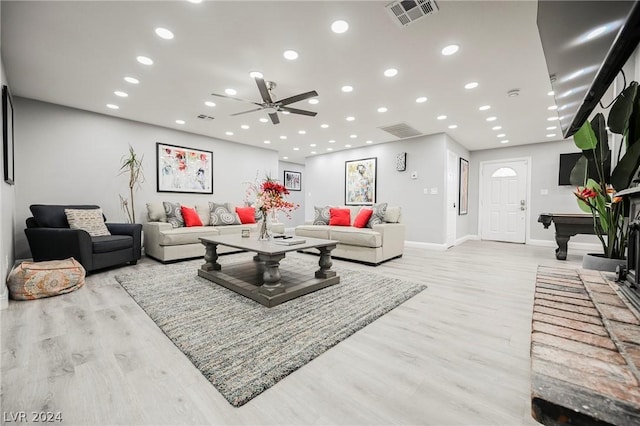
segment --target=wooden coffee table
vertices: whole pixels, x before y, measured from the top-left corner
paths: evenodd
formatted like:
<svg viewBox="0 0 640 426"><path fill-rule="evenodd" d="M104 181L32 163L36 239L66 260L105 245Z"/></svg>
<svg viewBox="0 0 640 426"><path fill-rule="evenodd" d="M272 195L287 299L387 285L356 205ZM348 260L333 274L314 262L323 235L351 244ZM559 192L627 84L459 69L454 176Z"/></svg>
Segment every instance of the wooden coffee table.
<svg viewBox="0 0 640 426"><path fill-rule="evenodd" d="M280 240L262 241L258 240L253 236L249 238L243 238L239 235L224 235L220 236L199 238L206 249L204 258L205 262L198 271L198 275L257 302L267 307L272 307L306 294L339 283L341 279L332 268L331 251L336 247L337 241L303 237L303 244L287 245L276 244ZM319 270L286 267L288 262L281 263L288 252L314 248L320 251ZM217 245L222 245L257 253L251 261L222 266L218 261Z"/></svg>

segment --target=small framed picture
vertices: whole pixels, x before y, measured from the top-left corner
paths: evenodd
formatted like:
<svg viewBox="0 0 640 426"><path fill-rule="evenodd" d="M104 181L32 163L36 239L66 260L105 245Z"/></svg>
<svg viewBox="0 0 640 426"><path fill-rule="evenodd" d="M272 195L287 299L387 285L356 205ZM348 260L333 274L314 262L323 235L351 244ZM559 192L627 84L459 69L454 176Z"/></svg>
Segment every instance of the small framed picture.
<svg viewBox="0 0 640 426"><path fill-rule="evenodd" d="M301 191L301 172L289 171L284 170L284 184L285 188L291 191Z"/></svg>
<svg viewBox="0 0 640 426"><path fill-rule="evenodd" d="M242 229L241 232L241 237L244 238L249 238L250 236L250 230L248 229Z"/></svg>
<svg viewBox="0 0 640 426"><path fill-rule="evenodd" d="M401 152L396 155L396 170L399 171L405 171L406 169L406 152Z"/></svg>

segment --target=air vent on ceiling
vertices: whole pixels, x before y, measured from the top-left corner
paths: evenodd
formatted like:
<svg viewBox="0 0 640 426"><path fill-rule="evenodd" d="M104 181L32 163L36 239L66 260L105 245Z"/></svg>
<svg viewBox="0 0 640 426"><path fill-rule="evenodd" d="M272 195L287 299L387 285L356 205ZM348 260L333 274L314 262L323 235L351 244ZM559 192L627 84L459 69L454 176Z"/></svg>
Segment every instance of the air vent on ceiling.
<svg viewBox="0 0 640 426"><path fill-rule="evenodd" d="M203 114L201 114L197 116L198 119L207 120L213 120L214 118L214 117Z"/></svg>
<svg viewBox="0 0 640 426"><path fill-rule="evenodd" d="M409 0L407 1L395 1L385 6L387 10L392 17L394 21L404 28L425 16L438 12L438 7L434 0Z"/></svg>
<svg viewBox="0 0 640 426"><path fill-rule="evenodd" d="M378 128L393 135L399 138L407 138L421 135L422 133L405 123L399 123L397 124L381 127Z"/></svg>

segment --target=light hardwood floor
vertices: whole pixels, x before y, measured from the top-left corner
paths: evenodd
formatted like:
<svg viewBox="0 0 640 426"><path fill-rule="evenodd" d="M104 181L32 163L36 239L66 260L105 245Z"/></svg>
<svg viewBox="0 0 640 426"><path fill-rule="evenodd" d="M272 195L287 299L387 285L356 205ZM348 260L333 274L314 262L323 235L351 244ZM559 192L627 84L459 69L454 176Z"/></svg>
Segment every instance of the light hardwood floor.
<svg viewBox="0 0 640 426"><path fill-rule="evenodd" d="M583 253L570 249L567 262L556 261L552 248L492 242L470 241L444 252L407 248L404 256L373 269L379 273L428 283L429 288L326 352L240 408L231 406L156 326L112 277L121 270L112 270L88 276L86 286L76 292L59 297L26 302L10 301L9 308L1 312L2 353L0 407L4 419L15 412L60 412L65 425L286 424L391 425L537 425L530 417L529 342L536 268L539 264L578 267ZM335 260L337 267L372 269L364 265ZM133 269L155 262L145 258Z"/></svg>

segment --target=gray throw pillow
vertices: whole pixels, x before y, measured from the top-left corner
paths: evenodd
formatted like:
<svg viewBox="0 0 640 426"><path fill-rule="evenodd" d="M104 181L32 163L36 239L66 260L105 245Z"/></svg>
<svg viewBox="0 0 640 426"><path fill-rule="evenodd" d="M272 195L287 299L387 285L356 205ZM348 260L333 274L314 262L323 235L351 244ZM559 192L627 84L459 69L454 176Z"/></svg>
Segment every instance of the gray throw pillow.
<svg viewBox="0 0 640 426"><path fill-rule="evenodd" d="M313 225L329 225L330 219L330 206L325 206L321 207L317 206L314 206L314 216Z"/></svg>
<svg viewBox="0 0 640 426"><path fill-rule="evenodd" d="M235 211L231 212L225 204L220 204L211 202L209 203L210 209L210 219L211 225L216 226L237 225L241 224Z"/></svg>
<svg viewBox="0 0 640 426"><path fill-rule="evenodd" d="M163 204L167 220L167 222L171 224L173 228L185 227L185 225L181 210L181 205L178 203L173 203L164 201Z"/></svg>
<svg viewBox="0 0 640 426"><path fill-rule="evenodd" d="M371 228L375 225L383 223L388 203L379 203L372 206L373 212L366 226L369 228Z"/></svg>

